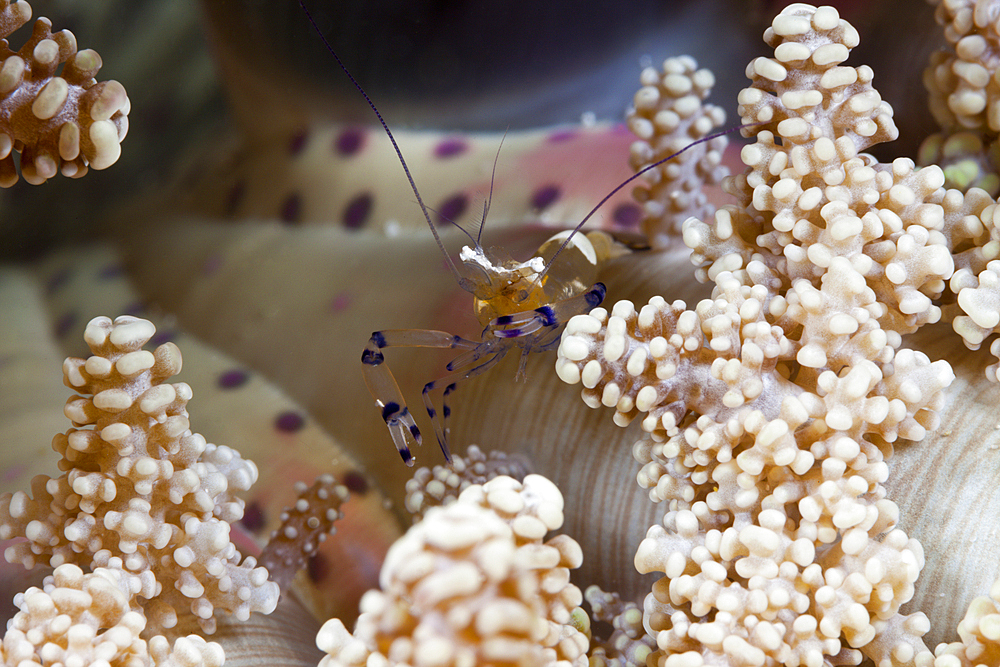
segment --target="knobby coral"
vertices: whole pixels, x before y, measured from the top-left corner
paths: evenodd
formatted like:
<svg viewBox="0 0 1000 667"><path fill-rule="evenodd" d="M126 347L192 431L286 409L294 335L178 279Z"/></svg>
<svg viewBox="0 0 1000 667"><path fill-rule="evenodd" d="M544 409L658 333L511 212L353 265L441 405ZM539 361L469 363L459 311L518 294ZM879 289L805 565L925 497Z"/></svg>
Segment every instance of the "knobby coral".
<svg viewBox="0 0 1000 667"><path fill-rule="evenodd" d="M1000 66L1000 34L998 30L998 8L995 0L930 0L936 6L935 19L942 25L949 48L935 52L924 74L924 82L929 94L929 108L943 130L926 138L920 148L920 164L938 164L943 168L948 186L965 191L972 187L980 187L995 197L1000 191L1000 144L997 140L1000 135L1000 84L995 76Z"/></svg>
<svg viewBox="0 0 1000 667"><path fill-rule="evenodd" d="M88 359L68 358L63 365L64 383L84 396L72 396L64 410L75 426L52 440L63 475L55 479L41 474L32 481L32 496L20 491L0 496L0 538L25 537L6 549L6 559L30 568L41 561L55 567L72 563L91 573L101 568L120 572L132 603L140 609L152 635L174 626L180 614L195 616L204 632L214 632L217 610L226 610L242 621L253 611L272 612L278 600L278 587L252 557L241 559L230 537L230 524L243 516L243 501L231 494L248 489L257 478L257 468L232 449L207 443L202 436L191 431L186 407L192 392L186 383L169 384L164 381L181 371L181 353L173 343L163 343L152 352L141 349L156 331L150 322L125 315L113 321L101 316L89 322L84 336L93 353Z"/></svg>
<svg viewBox="0 0 1000 667"><path fill-rule="evenodd" d="M148 642L140 636L146 626L146 617L130 603L134 595L131 585L132 576L119 569L98 568L87 574L75 565L64 563L45 579L41 589L33 587L15 597L14 603L20 610L10 622L0 650L0 660L6 665L102 665L128 667L153 664L162 667L220 667L224 662L224 652L220 646L195 635L177 638L172 646L164 635L154 635Z"/></svg>
<svg viewBox="0 0 1000 667"><path fill-rule="evenodd" d="M433 509L390 548L380 574L380 591L369 591L361 601L361 615L352 636L338 618L326 622L317 638L317 645L329 655L320 663L323 667L400 664L425 665L587 665L587 618L579 608L583 595L569 580L570 572L583 561L579 544L563 534L542 542L547 533L562 526L563 498L555 485L540 475L528 475L522 483L505 475L465 489L454 502Z"/></svg>
<svg viewBox="0 0 1000 667"><path fill-rule="evenodd" d="M714 84L714 76L708 69L698 69L696 60L688 56L668 58L662 65L662 73L651 67L645 68L640 75L641 88L636 94L627 115L628 127L638 139L630 148L630 165L637 171L682 150L720 128L725 121L725 113L720 107L703 103ZM678 236L683 222L691 216L705 218L715 211L708 202L705 188L721 183L728 171L721 163L727 142L725 136L719 136L695 146L643 175L649 187L637 187L632 194L643 206L642 229L653 248L665 248Z"/></svg>
<svg viewBox="0 0 1000 667"><path fill-rule="evenodd" d="M58 173L75 178L83 176L89 168L104 169L115 163L120 155L120 143L127 133L130 104L123 86L116 81L98 82L94 78L102 65L101 57L91 49L78 51L75 36L66 29L52 34L50 21L44 17L37 20L30 38L16 53L9 48L6 38L31 18L31 6L24 0L3 0L0 9L0 106L0 187L11 187L18 179L13 154L20 153L21 173L30 184L41 184Z"/></svg>
<svg viewBox="0 0 1000 667"><path fill-rule="evenodd" d="M948 286L962 255L977 255L990 238L979 220L992 217L993 203L985 192L945 192L939 167L918 169L906 158L882 165L861 150L896 137L891 109L871 85L872 69L840 65L858 42L858 33L831 8L794 3L778 15L764 36L775 56L755 58L746 69L752 84L739 95L741 118L757 141L741 151L747 170L724 183L739 204L718 210L712 220L689 219L682 230L700 280L714 282L713 295L693 308L657 297L638 310L628 301L572 319L564 333L556 368L563 381L582 384L586 404L615 408L615 422L623 427L640 414L644 437L634 445L634 457L643 465L637 481L668 507L661 525L650 528L634 559L639 571L664 573L644 602L644 626L656 639L655 665L855 663L863 654L881 665L926 664L933 659L920 638L930 628L924 614L900 615L924 562L921 545L896 527L899 509L885 496L886 462L896 438L920 440L938 425L944 390L955 377L948 363L904 347L902 336L943 317L935 299L955 300L982 319L993 303Z"/></svg>

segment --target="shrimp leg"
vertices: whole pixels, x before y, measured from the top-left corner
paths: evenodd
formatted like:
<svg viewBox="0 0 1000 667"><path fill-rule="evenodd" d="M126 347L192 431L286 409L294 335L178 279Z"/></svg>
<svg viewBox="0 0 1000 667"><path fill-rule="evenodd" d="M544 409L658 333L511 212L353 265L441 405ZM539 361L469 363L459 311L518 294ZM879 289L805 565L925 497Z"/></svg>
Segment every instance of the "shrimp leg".
<svg viewBox="0 0 1000 667"><path fill-rule="evenodd" d="M550 327L559 327L575 315L588 312L599 305L603 300L607 290L602 283L596 283L593 287L581 294L532 310L499 317L493 320L487 327L488 332L498 338L518 338L532 334L540 329Z"/></svg>
<svg viewBox="0 0 1000 667"><path fill-rule="evenodd" d="M450 451L447 442L448 429L447 421L450 416L450 409L448 405L448 397L454 390L458 382L482 374L491 368L503 358L510 346L501 346L491 351L492 355L483 362L469 369L455 372L433 381L429 382L424 386L422 395L425 406L434 426L439 445L447 461L451 462ZM437 419L436 411L428 393L447 382L448 383L445 389L442 404L442 420ZM481 343L483 347L489 343Z"/></svg>
<svg viewBox="0 0 1000 667"><path fill-rule="evenodd" d="M399 387L385 361L382 349L388 347L423 347L471 350L481 344L443 331L402 329L379 331L373 333L361 356L364 380L379 409L402 459L408 465L413 465L413 457L408 445L408 437L418 444L422 442L420 431L406 405Z"/></svg>

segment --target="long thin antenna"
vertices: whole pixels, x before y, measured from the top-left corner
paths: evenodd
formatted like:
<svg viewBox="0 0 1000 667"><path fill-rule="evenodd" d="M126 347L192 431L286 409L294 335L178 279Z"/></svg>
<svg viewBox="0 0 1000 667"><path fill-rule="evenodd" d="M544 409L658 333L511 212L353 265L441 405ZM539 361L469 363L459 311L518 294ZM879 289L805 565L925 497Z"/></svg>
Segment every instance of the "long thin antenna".
<svg viewBox="0 0 1000 667"><path fill-rule="evenodd" d="M432 222L427 208L421 197L407 164L397 143L387 124L376 106L336 53L320 29L316 21L305 5L303 0L299 0L300 6L328 50L354 85L359 91L376 115L388 137L398 157L413 192L436 242L445 257L448 265L460 286L467 291L473 292L473 287L470 281L460 273L443 244L436 228Z"/></svg>
<svg viewBox="0 0 1000 667"><path fill-rule="evenodd" d="M495 179L495 174L498 161L502 146L507 134L509 126L501 138L494 161L491 176L489 196L487 201L484 206L483 216L476 239L476 244L477 248L481 248L480 242L483 229L485 225L487 216L492 203L492 199Z"/></svg>
<svg viewBox="0 0 1000 667"><path fill-rule="evenodd" d="M621 183L608 193L581 221L570 233L550 259L543 270L533 279L533 284L540 282L561 252L567 247L571 239L598 210L611 198L624 187L648 171L671 160L694 146L734 132L773 121L764 121L755 123L745 124L718 132L701 138L670 155L644 167Z"/></svg>

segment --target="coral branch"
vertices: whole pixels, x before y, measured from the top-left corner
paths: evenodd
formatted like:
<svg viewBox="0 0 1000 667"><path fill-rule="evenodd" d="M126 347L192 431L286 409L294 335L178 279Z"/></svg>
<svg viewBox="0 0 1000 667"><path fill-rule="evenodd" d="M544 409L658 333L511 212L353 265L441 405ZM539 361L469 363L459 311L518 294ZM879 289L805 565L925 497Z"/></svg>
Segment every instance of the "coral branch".
<svg viewBox="0 0 1000 667"><path fill-rule="evenodd" d="M224 610L244 621L253 610L268 613L275 608L279 591L252 557L241 559L229 537L230 523L243 517L243 501L230 494L248 489L257 478L257 467L229 447L212 445L190 430L186 405L193 392L185 383L167 384L165 380L181 371L181 355L175 344L165 343L152 352L141 349L156 331L150 321L124 316L113 321L101 316L89 322L84 337L94 354L86 359L67 358L63 367L65 384L84 395L69 398L64 411L77 427L53 438L52 448L62 456L58 466L66 473L56 479L38 475L32 482L32 496L22 492L0 496L0 538L23 536L28 539L6 549L6 559L31 569L39 560L55 566L70 562L89 570L100 567L125 570L136 583L136 594L154 631L175 626L178 614L193 613L206 633L214 632L216 609Z"/></svg>
<svg viewBox="0 0 1000 667"><path fill-rule="evenodd" d="M502 475L484 484L467 487L455 502L431 510L389 550L380 575L381 591L369 591L361 601L361 613L353 637L338 618L326 622L317 638L317 645L328 654L320 664L324 667L373 664L498 665L587 665L587 638L578 627L580 590L569 582L569 570L580 566L582 556L578 543L563 535L542 541L547 532L561 527L563 502L558 489L544 477L529 474L523 483Z"/></svg>
<svg viewBox="0 0 1000 667"><path fill-rule="evenodd" d="M676 153L715 131L725 123L725 112L718 106L703 103L715 82L714 76L708 69L698 69L696 61L688 56L667 59L662 66L662 73L651 67L645 68L640 75L642 86L635 96L627 115L627 126L639 139L631 145L630 164L636 171ZM643 230L653 248L665 248L679 235L683 221L690 217L706 218L715 212L701 188L721 183L728 171L721 163L727 140L725 136L721 136L693 147L675 158L644 174L643 179L649 187L637 187L632 194L644 207Z"/></svg>
<svg viewBox="0 0 1000 667"><path fill-rule="evenodd" d="M712 296L692 308L656 296L638 310L627 300L571 319L563 335L555 370L565 382L583 384L583 400L592 407L609 406L621 427L640 415L644 434L632 450L642 467L636 479L654 501L667 505L661 525L650 527L634 558L640 573L663 572L644 603L644 626L657 643L649 665L754 664L857 664L864 654L884 665L929 665L933 658L922 642L927 619L899 615L923 566L922 546L896 527L899 510L886 496L887 458L896 439L921 440L938 425L944 390L955 377L949 364L903 347L903 335L942 318L942 302L951 314L964 309L954 325L974 344L993 331L1000 294L1000 267L993 241L995 203L983 191L945 192L939 167L916 168L905 158L886 165L859 151L897 136L891 110L872 86L872 69L841 65L858 42L858 33L831 8L793 3L778 16L764 35L775 56L755 58L746 69L752 84L740 93L740 115L757 140L740 154L748 169L724 184L738 204L722 208L709 220L688 219L682 228L700 279L715 282Z"/></svg>
<svg viewBox="0 0 1000 667"><path fill-rule="evenodd" d="M0 48L0 187L11 187L18 179L13 153L20 153L21 172L28 183L40 184L60 173L73 178L83 176L90 167L103 170L116 162L120 154L120 143L127 133L130 104L123 86L116 81L98 82L94 78L102 65L101 57L92 50L77 51L76 39L67 29L52 34L50 21L43 17L36 21L30 39L15 53L4 39ZM6 38L31 18L31 7L23 0L0 0L0 37Z"/></svg>

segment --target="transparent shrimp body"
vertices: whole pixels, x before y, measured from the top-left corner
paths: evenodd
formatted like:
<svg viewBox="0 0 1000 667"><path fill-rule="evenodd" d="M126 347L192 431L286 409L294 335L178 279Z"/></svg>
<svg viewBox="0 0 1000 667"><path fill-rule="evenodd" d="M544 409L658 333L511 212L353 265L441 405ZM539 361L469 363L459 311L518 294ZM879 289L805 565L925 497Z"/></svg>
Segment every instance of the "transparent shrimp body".
<svg viewBox="0 0 1000 667"><path fill-rule="evenodd" d="M488 253L480 248L474 250L468 246L463 247L460 258L466 269L466 275L474 284L474 311L481 325L485 327L495 318L534 309L582 294L596 282L598 258L593 244L586 234L574 234L549 267L553 257L572 232L568 230L549 238L527 262L518 262L507 257L499 257L501 250L491 249Z"/></svg>
<svg viewBox="0 0 1000 667"><path fill-rule="evenodd" d="M426 347L456 349L464 351L447 365L448 374L425 385L423 389L424 404L433 424L439 445L448 459L448 398L458 382L488 371L509 352L518 349L522 353L517 377L523 377L527 355L533 352L546 351L557 345L562 327L572 316L587 312L602 303L605 293L604 284L594 282L598 267L598 253L586 235L567 232L552 237L541 246L535 256L525 262L497 258L497 251L488 253L481 248L464 247L459 257L465 270L461 285L474 294L474 310L483 328L479 342L441 331L409 329L374 331L362 355L364 377L403 460L409 465L414 464L409 442L421 443L421 434L385 361L382 350L387 347ZM430 397L430 392L444 386L442 410L439 414Z"/></svg>

